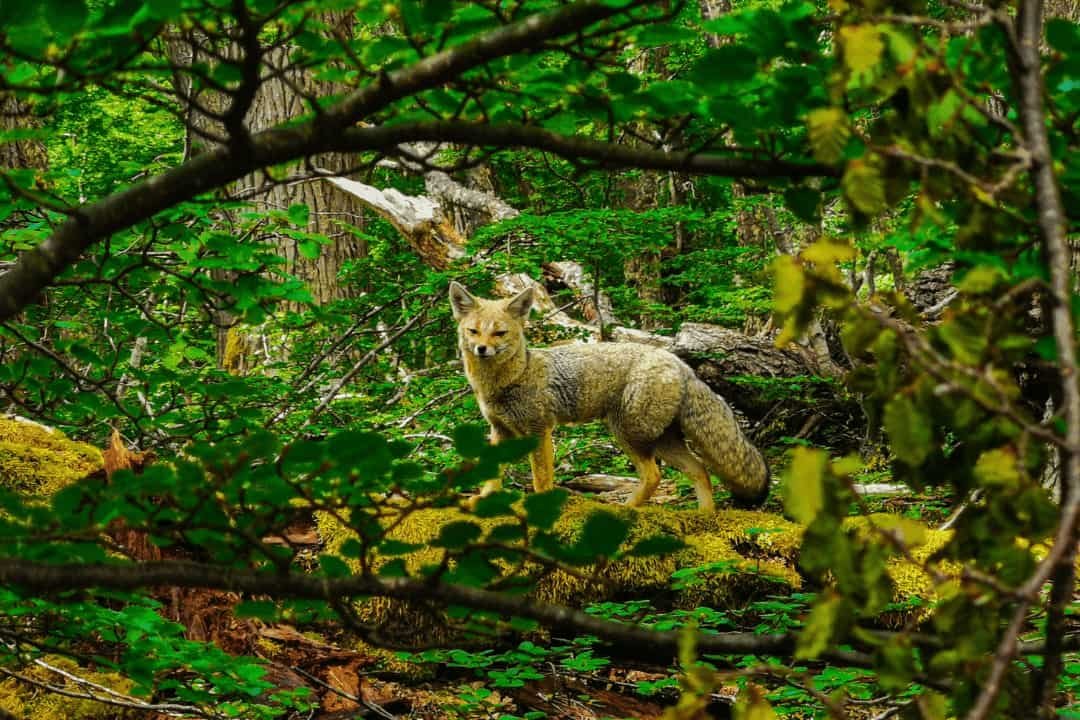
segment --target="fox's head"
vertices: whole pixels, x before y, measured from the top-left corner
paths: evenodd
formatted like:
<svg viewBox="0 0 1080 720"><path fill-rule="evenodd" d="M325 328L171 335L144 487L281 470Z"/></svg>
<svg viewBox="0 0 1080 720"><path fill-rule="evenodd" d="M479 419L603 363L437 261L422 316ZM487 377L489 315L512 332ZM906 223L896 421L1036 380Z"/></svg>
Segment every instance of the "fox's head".
<svg viewBox="0 0 1080 720"><path fill-rule="evenodd" d="M491 300L472 296L464 286L451 281L449 295L453 315L458 324L459 344L463 352L479 358L495 358L507 356L524 345L524 321L528 316L533 303L533 295L531 287L511 299L505 300Z"/></svg>

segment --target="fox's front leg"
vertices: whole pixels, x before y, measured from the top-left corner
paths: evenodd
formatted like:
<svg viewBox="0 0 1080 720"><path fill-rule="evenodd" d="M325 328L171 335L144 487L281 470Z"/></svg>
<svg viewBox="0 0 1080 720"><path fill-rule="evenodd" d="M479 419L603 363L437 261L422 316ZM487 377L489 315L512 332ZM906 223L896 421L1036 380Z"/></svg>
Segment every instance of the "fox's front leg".
<svg viewBox="0 0 1080 720"><path fill-rule="evenodd" d="M485 482L480 491L480 497L486 496L501 489L502 487L502 479L503 467L501 463L498 467L496 477ZM505 438L509 437L509 433L503 430L494 424L490 425L489 442L493 445L499 445Z"/></svg>
<svg viewBox="0 0 1080 720"><path fill-rule="evenodd" d="M554 487L554 463L552 434L553 428L547 427L538 435L539 445L530 455L530 462L533 479L533 487L536 492L544 492L550 490Z"/></svg>

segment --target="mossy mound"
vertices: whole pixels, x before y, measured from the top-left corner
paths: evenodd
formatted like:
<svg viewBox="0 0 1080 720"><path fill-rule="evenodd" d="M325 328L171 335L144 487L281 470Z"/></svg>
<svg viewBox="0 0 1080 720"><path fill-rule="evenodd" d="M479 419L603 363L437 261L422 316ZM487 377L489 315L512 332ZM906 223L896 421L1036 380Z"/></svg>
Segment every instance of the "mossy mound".
<svg viewBox="0 0 1080 720"><path fill-rule="evenodd" d="M60 432L29 421L8 416L0 418L0 482L7 488L32 497L47 497L66 486L103 468L102 452L90 445L70 440Z"/></svg>
<svg viewBox="0 0 1080 720"><path fill-rule="evenodd" d="M661 534L682 538L688 547L673 554L622 558L599 567L586 566L575 572L540 572L540 567L526 563L518 573L537 577L531 596L538 600L581 607L593 601L650 598L665 606L692 607L704 604L720 607L734 607L767 593L784 593L801 587L802 580L794 568L801 527L769 513L728 510L711 513L680 511L654 506L636 510L572 496L552 530L562 543L573 544L590 514L602 508L625 520L629 527L627 545ZM485 534L509 518L479 519L454 508L414 510L402 518L387 518L391 539L423 547L402 557L410 574L440 562L444 551L432 544L444 526L463 519L478 524ZM377 597L361 604L357 613L387 636L412 638L422 642L445 637L449 631L445 611L435 604L398 602ZM316 519L328 552L335 553L353 534L334 517L321 512ZM685 588L672 590L671 579L676 570L713 564L714 568ZM375 567L383 566L390 558L377 557ZM510 570L509 562L501 569Z"/></svg>
<svg viewBox="0 0 1080 720"><path fill-rule="evenodd" d="M893 600L897 607L879 615L876 621L887 627L901 627L911 622L922 622L930 617L933 603L939 599L943 587L939 587L934 577L927 571L927 567L947 579L946 584L957 584L961 568L957 562L946 560L930 560L933 556L945 546L954 534L951 530L929 529L917 521L886 513L876 513L871 515L850 517L845 522L845 527L865 537L881 532L899 534L904 540L911 559L895 557L888 561L886 569L895 589Z"/></svg>
<svg viewBox="0 0 1080 720"><path fill-rule="evenodd" d="M69 697L55 692L49 692L30 682L11 677L4 677L0 682L0 710L22 720L108 720L136 717L144 713L107 704L88 698ZM103 673L82 668L69 658L58 656L46 656L43 660L53 667L101 687L105 687L122 695L129 695L134 682L116 673ZM84 687L54 671L36 664L32 664L13 671L36 682L58 687L75 694L87 694ZM97 694L104 696L104 692L96 689Z"/></svg>
<svg viewBox="0 0 1080 720"><path fill-rule="evenodd" d="M653 506L638 509L609 505L575 496L568 501L552 532L564 543L573 544L590 513L603 509L626 521L630 529L625 547L645 538L665 533L682 539L687 547L671 554L642 557L625 557L598 567L584 567L575 572L540 572L540 567L526 565L516 571L537 577L531 596L538 600L578 607L602 600L650 599L657 607L688 608L703 606L725 609L743 608L749 601L802 589L805 583L797 568L804 528L775 514L741 510L722 510L712 513ZM913 520L887 514L848 518L845 526L854 533L900 532L908 543L911 559L893 558L887 568L895 587L894 605L876 620L889 628L926 619L943 589L922 566L951 539L951 532L932 530ZM482 519L453 508L419 510L384 522L394 526L389 538L421 547L402 557L409 574L440 562L444 551L432 544L444 526L460 520L478 524L485 534L509 518ZM362 603L357 612L388 636L414 638L419 642L445 640L451 631L445 610L434 603L407 603L378 598ZM328 552L336 552L352 533L329 514L319 514L317 521ZM951 583L960 573L955 563L935 560L929 565ZM691 568L705 568L673 587L672 575ZM376 569L391 559L376 557Z"/></svg>

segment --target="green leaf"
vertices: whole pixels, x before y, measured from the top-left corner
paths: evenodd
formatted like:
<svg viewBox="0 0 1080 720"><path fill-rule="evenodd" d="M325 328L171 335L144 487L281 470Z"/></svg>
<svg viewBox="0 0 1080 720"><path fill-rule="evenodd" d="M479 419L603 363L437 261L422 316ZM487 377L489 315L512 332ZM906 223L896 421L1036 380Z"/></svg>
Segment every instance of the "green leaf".
<svg viewBox="0 0 1080 720"><path fill-rule="evenodd" d="M630 523L605 510L599 510L589 515L585 522L576 546L579 551L591 557L603 557L608 558L615 555L628 533Z"/></svg>
<svg viewBox="0 0 1080 720"><path fill-rule="evenodd" d="M856 209L867 215L876 215L887 208L884 180L877 168L863 161L852 161L848 165L841 182L846 197Z"/></svg>
<svg viewBox="0 0 1080 720"><path fill-rule="evenodd" d="M485 426L474 424L464 424L456 427L453 432L454 447L462 457L471 458L477 458L484 454L488 446Z"/></svg>
<svg viewBox="0 0 1080 720"><path fill-rule="evenodd" d="M844 151L851 134L847 115L843 109L835 107L827 107L813 110L807 113L807 126L809 143L815 159L823 163L832 164L839 162L843 158Z"/></svg>
<svg viewBox="0 0 1080 720"><path fill-rule="evenodd" d="M177 17L181 15L183 10L183 0L147 0L146 5L150 12L150 16L157 20L169 20Z"/></svg>
<svg viewBox="0 0 1080 720"><path fill-rule="evenodd" d="M50 27L56 32L57 37L52 40L60 44L65 44L67 40L82 28L88 16L87 4L82 0L49 0L43 4L44 15Z"/></svg>
<svg viewBox="0 0 1080 720"><path fill-rule="evenodd" d="M307 205L301 204L295 204L288 207L287 215L291 223L301 228L307 228L310 218L310 209Z"/></svg>
<svg viewBox="0 0 1080 720"><path fill-rule="evenodd" d="M269 622L271 622L277 619L278 611L274 602L249 600L240 602L235 606L233 611L236 616L242 618L253 618Z"/></svg>
<svg viewBox="0 0 1080 720"><path fill-rule="evenodd" d="M520 497L519 493L506 490L500 490L478 498L472 510L472 514L481 518L491 518L513 514L513 503Z"/></svg>
<svg viewBox="0 0 1080 720"><path fill-rule="evenodd" d="M395 578L408 577L409 575L405 561L401 558L396 558L381 566L378 571L378 576L385 578Z"/></svg>
<svg viewBox="0 0 1080 720"><path fill-rule="evenodd" d="M678 43L693 41L699 37L698 33L688 28L667 24L661 25L649 25L639 31L636 36L636 44L643 48L667 46Z"/></svg>
<svg viewBox="0 0 1080 720"><path fill-rule="evenodd" d="M983 487L1006 488L1014 488L1019 485L1022 477L1018 464L1016 453L1012 448L1007 447L983 451L975 463L974 473L975 477Z"/></svg>
<svg viewBox="0 0 1080 720"><path fill-rule="evenodd" d="M689 79L702 90L708 93L730 93L732 87L753 77L757 71L758 58L750 49L737 44L731 44L707 50L689 74Z"/></svg>
<svg viewBox="0 0 1080 720"><path fill-rule="evenodd" d="M875 25L869 24L843 26L840 30L839 34L843 50L843 58L845 64L852 74L859 75L870 70L879 64L885 47L880 31Z"/></svg>
<svg viewBox="0 0 1080 720"><path fill-rule="evenodd" d="M338 550L338 552L342 557L349 558L359 558L364 554L365 546L356 538L347 538ZM384 547L381 546L381 549L385 551Z"/></svg>
<svg viewBox="0 0 1080 720"><path fill-rule="evenodd" d="M458 558L453 570L448 576L447 581L474 587L481 587L489 583L499 575L497 568L488 560L479 553L471 552Z"/></svg>
<svg viewBox="0 0 1080 720"><path fill-rule="evenodd" d="M917 407L907 395L899 395L886 404L883 417L885 429L889 437L891 449L898 459L912 466L918 466L928 457L933 448L933 433L929 418Z"/></svg>
<svg viewBox="0 0 1080 720"><path fill-rule="evenodd" d="M524 457L538 446L538 438L534 436L527 436L523 437L501 440L498 444L489 446L485 450L482 457L497 463L507 463L516 461Z"/></svg>
<svg viewBox="0 0 1080 720"><path fill-rule="evenodd" d="M802 301L805 291L805 278L802 268L796 259L789 255L780 255L774 260L773 269L775 278L774 287L773 307L776 312L782 315L789 314L798 308Z"/></svg>
<svg viewBox="0 0 1080 720"><path fill-rule="evenodd" d="M634 557L643 557L659 555L666 555L677 551L685 547L685 543L679 538L669 535L655 535L637 542L629 551L627 554Z"/></svg>
<svg viewBox="0 0 1080 720"><path fill-rule="evenodd" d="M987 347L987 341L984 328L981 322L970 316L964 315L958 315L942 323L936 328L938 337L946 343L955 358L962 363L971 364L978 363Z"/></svg>
<svg viewBox="0 0 1080 720"><path fill-rule="evenodd" d="M787 512L795 521L807 524L811 523L825 506L825 475L828 464L828 456L824 451L810 448L798 447L792 451L792 460L787 472L784 488L784 505Z"/></svg>
<svg viewBox="0 0 1080 720"><path fill-rule="evenodd" d="M490 542L497 543L506 543L508 544L519 543L525 539L525 529L519 523L504 523L491 528L489 532L487 538Z"/></svg>
<svg viewBox="0 0 1080 720"><path fill-rule="evenodd" d="M324 554L319 556L319 563L323 571L328 577L335 578L349 577L353 573L348 565L338 556Z"/></svg>
<svg viewBox="0 0 1080 720"><path fill-rule="evenodd" d="M482 534L482 529L478 524L468 521L454 521L442 527L437 538L431 543L435 546L453 550L460 549L480 538Z"/></svg>
<svg viewBox="0 0 1080 720"><path fill-rule="evenodd" d="M382 541L379 546L379 553L384 556L388 556L405 555L422 549L427 546L424 544L410 543L390 538Z"/></svg>
<svg viewBox="0 0 1080 720"><path fill-rule="evenodd" d="M562 509L569 497L569 492L561 488L556 488L549 491L528 495L523 502L527 521L530 526L545 530L550 529L561 515Z"/></svg>
<svg viewBox="0 0 1080 720"><path fill-rule="evenodd" d="M796 217L808 223L815 223L819 221L822 196L819 191L806 187L793 187L786 190L783 195L786 206Z"/></svg>
<svg viewBox="0 0 1080 720"><path fill-rule="evenodd" d="M985 294L991 291L1007 278L1006 274L1001 268L990 265L978 265L967 272L957 284L958 289L966 294L975 295Z"/></svg>
<svg viewBox="0 0 1080 720"><path fill-rule="evenodd" d="M1047 42L1053 49L1065 54L1074 54L1080 51L1080 27L1076 22L1061 18L1050 18L1046 23L1045 33Z"/></svg>
<svg viewBox="0 0 1080 720"><path fill-rule="evenodd" d="M1057 346L1056 339L1051 336L1045 336L1036 341L1035 346L1035 352L1038 357L1045 361L1052 362L1056 360L1057 356Z"/></svg>
<svg viewBox="0 0 1080 720"><path fill-rule="evenodd" d="M451 17L453 10L453 3L448 0L424 0L420 3L421 9L421 16L426 24L430 27L438 25L447 21Z"/></svg>
<svg viewBox="0 0 1080 720"><path fill-rule="evenodd" d="M955 118L960 114L966 105L962 97L954 90L950 89L938 100L931 104L926 114L927 127L932 138L940 138L946 135Z"/></svg>
<svg viewBox="0 0 1080 720"><path fill-rule="evenodd" d="M798 634L795 653L797 659L816 659L827 647L841 625L841 615L846 609L847 604L844 598L837 594L831 593L817 601L804 623L804 627Z"/></svg>

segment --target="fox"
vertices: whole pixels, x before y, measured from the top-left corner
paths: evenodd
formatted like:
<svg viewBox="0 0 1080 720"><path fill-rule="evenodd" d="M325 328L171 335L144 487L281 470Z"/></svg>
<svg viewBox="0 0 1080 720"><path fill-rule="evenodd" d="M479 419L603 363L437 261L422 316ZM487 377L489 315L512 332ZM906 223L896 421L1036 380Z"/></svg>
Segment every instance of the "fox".
<svg viewBox="0 0 1080 720"><path fill-rule="evenodd" d="M760 506L768 497L771 475L761 452L745 437L729 405L715 393L678 357L663 349L632 343L605 342L572 344L545 348L528 347L524 326L534 303L532 287L509 299L486 299L473 295L460 283L450 282L449 297L465 374L490 429L490 440L494 445L507 438L535 436L539 443L530 455L533 490L540 493L554 488L553 430L556 426L602 420L633 464L641 482L626 502L636 508L650 500L660 482L659 458L692 479L699 508L709 511L716 509L711 474L720 477L740 507ZM492 480L481 491L482 496L501 487L501 479Z"/></svg>

